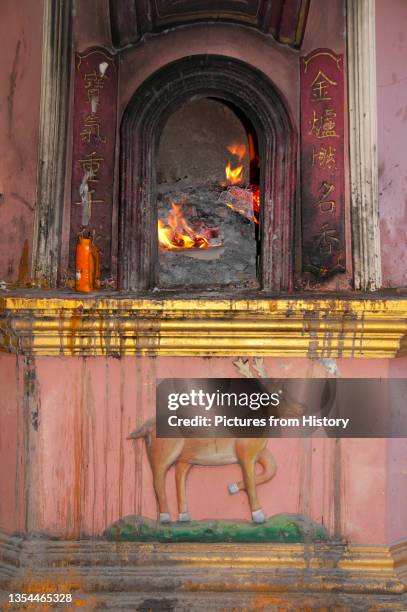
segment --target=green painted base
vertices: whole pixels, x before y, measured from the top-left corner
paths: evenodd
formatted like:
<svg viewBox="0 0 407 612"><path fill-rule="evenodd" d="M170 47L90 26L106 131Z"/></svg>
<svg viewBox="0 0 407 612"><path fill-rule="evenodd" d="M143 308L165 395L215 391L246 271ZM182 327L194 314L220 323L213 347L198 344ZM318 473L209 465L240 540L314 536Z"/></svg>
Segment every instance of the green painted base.
<svg viewBox="0 0 407 612"><path fill-rule="evenodd" d="M308 518L298 514L279 514L267 519L263 524L256 524L245 521L221 521L217 520L205 521L195 521L180 523L161 523L136 515L126 517L114 523L106 529L103 535L109 540L118 541L161 542L189 542L212 543L226 542L235 543L262 543L266 542L297 543L320 541L328 541L329 537L324 527Z"/></svg>

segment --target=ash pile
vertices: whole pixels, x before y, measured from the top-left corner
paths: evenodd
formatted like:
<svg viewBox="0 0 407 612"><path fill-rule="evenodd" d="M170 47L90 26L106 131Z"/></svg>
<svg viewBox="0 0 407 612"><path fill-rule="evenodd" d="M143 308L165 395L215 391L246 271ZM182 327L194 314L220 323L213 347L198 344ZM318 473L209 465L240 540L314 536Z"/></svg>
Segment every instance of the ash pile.
<svg viewBox="0 0 407 612"><path fill-rule="evenodd" d="M194 240L192 248L183 248L182 243L176 238L176 244L167 249L162 242L159 246L159 271L158 284L161 289L194 289L215 290L222 287L237 288L258 288L256 273L256 250L255 227L252 209L252 195L250 190L233 187L227 189L217 186L171 186L167 184L159 185L158 198L158 210L159 226L168 228L168 233L174 224L170 217L175 205L184 218L184 233L188 234L187 241L194 231L199 238ZM201 236L205 236L206 244L202 247Z"/></svg>

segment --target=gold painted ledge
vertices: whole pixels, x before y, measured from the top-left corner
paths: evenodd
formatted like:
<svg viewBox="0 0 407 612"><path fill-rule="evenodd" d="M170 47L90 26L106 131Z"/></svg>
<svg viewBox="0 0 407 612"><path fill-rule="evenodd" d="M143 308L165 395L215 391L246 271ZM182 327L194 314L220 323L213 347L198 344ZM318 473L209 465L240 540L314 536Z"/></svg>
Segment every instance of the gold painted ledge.
<svg viewBox="0 0 407 612"><path fill-rule="evenodd" d="M131 297L117 294L79 296L75 294L60 294L52 296L38 292L32 295L5 294L0 299L0 350L27 355L122 356L126 355L173 356L295 356L315 358L340 357L390 358L407 355L407 297L383 298L332 298L306 297L230 299L187 298L183 299Z"/></svg>
<svg viewBox="0 0 407 612"><path fill-rule="evenodd" d="M147 583L149 593L154 593L168 602L168 598L179 598L189 593L194 596L195 607L178 605L176 609L196 609L195 599L199 593L206 598L206 604L197 609L243 609L247 610L276 609L270 605L260 607L258 600L246 607L239 607L243 595L266 596L296 594L311 597L345 594L348 605L334 608L344 610L406 610L407 546L405 541L391 546L373 546L353 545L342 542L295 544L230 544L109 542L103 539L61 540L33 537L23 538L0 533L0 544L5 552L0 567L0 582L3 576L3 591L26 592L28 575L30 583L53 585L73 591L96 594L114 592L116 600L123 593L145 596ZM227 605L212 607L208 604L208 597L212 597L217 593L224 593L231 598ZM364 597L363 606L348 606L351 595ZM125 608L141 609L140 603ZM382 596L387 603L386 607L378 604L383 602ZM327 609L316 605L314 609Z"/></svg>

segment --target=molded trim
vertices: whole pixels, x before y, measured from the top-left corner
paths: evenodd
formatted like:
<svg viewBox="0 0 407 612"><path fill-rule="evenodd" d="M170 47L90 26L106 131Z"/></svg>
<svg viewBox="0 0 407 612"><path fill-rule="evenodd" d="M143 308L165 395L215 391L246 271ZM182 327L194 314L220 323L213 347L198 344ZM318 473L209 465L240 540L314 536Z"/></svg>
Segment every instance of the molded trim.
<svg viewBox="0 0 407 612"><path fill-rule="evenodd" d="M46 297L38 291L36 296L28 297L7 296L0 299L0 350L27 355L121 356L125 355L202 356L299 356L312 358L363 357L389 358L407 355L407 299L387 299L323 298L315 296L312 300L302 298L246 299L158 299L108 296L103 298L90 295L84 298L71 293L63 297Z"/></svg>

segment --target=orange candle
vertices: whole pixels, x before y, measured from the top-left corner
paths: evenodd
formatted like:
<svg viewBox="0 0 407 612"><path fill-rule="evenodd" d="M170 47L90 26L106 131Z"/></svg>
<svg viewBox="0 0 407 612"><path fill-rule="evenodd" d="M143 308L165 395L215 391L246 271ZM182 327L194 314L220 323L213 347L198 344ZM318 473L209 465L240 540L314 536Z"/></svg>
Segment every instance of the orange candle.
<svg viewBox="0 0 407 612"><path fill-rule="evenodd" d="M92 242L91 238L86 238L79 235L76 248L76 256L75 260L76 264L76 278L75 287L77 291L84 292L90 292L96 289L100 288L100 255L99 251Z"/></svg>

